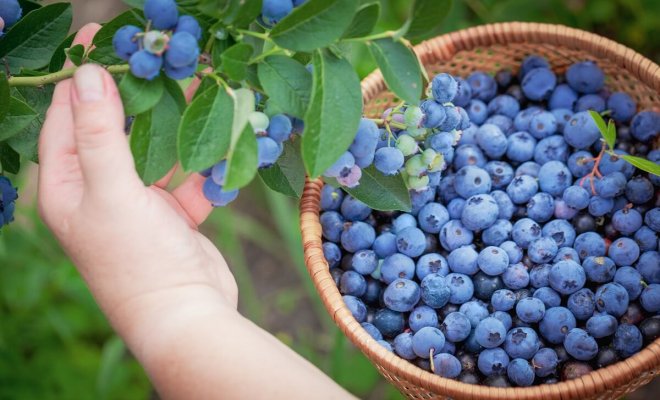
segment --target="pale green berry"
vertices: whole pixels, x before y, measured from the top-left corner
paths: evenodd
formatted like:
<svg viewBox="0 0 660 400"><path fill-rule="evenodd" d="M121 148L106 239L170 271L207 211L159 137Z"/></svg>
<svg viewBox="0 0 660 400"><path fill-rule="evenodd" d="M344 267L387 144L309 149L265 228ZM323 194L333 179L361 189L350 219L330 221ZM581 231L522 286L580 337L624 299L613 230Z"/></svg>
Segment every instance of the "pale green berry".
<svg viewBox="0 0 660 400"><path fill-rule="evenodd" d="M430 172L438 172L444 170L446 166L446 163L442 154L437 154L437 155L432 162L428 164L429 173Z"/></svg>
<svg viewBox="0 0 660 400"><path fill-rule="evenodd" d="M269 125L269 119L267 115L261 112L255 111L249 115L248 119L253 129L257 134L266 132Z"/></svg>
<svg viewBox="0 0 660 400"><path fill-rule="evenodd" d="M437 156L438 155L436 151L431 148L427 148L429 149L424 150L422 154L422 159L425 164L431 164Z"/></svg>
<svg viewBox="0 0 660 400"><path fill-rule="evenodd" d="M419 147L416 141L410 136L405 134L401 134L397 140L396 146L405 156L409 156L415 154L419 151Z"/></svg>
<svg viewBox="0 0 660 400"><path fill-rule="evenodd" d="M419 128L422 124L425 116L423 112L420 107L416 106L409 106L404 113L404 121L407 127L414 128Z"/></svg>
<svg viewBox="0 0 660 400"><path fill-rule="evenodd" d="M408 180L407 180L409 188L415 190L421 190L426 188L429 184L430 178L426 175L420 177L412 176L408 177Z"/></svg>
<svg viewBox="0 0 660 400"><path fill-rule="evenodd" d="M165 51L167 47L169 40L169 36L164 33L160 31L153 30L146 33L143 38L143 43L144 49L153 54L162 55Z"/></svg>
<svg viewBox="0 0 660 400"><path fill-rule="evenodd" d="M406 130L408 134L414 138L418 139L422 139L426 134L427 133L427 129L423 128L409 128Z"/></svg>
<svg viewBox="0 0 660 400"><path fill-rule="evenodd" d="M424 162L421 155L415 155L406 161L405 165L405 169L408 175L412 177L415 177L423 175L427 172L427 166Z"/></svg>

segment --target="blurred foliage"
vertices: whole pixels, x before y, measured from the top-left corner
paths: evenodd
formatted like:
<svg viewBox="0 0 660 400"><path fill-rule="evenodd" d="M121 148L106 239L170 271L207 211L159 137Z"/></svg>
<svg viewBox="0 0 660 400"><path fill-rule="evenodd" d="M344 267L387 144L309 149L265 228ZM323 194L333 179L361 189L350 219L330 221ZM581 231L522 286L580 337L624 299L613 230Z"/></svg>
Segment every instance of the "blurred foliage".
<svg viewBox="0 0 660 400"><path fill-rule="evenodd" d="M27 168L19 181L22 197L17 210L17 222L0 234L0 399L61 399L84 398L113 399L146 399L154 395L145 374L112 331L70 262L50 233L39 220L33 196L26 187L33 186L34 176ZM399 394L381 378L365 357L355 350L334 325L324 309L307 274L302 255L296 204L254 183L232 208L216 210L203 229L218 244L237 277L241 291L240 308L242 312L317 365L341 384L361 397L384 399L400 398ZM443 29L449 31L484 23L502 21L533 21L565 24L601 34L626 45L657 61L660 57L660 0L456 0ZM381 0L383 7L378 30L392 30L398 28L406 16L410 2L405 0ZM363 77L375 66L363 48L353 50L353 61Z"/></svg>

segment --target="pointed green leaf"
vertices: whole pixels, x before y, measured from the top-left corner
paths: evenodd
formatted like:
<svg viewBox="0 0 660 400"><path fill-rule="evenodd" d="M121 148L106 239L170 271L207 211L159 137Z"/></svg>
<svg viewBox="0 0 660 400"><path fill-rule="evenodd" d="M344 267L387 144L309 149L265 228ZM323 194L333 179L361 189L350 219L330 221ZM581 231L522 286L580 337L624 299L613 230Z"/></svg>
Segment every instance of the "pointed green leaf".
<svg viewBox="0 0 660 400"><path fill-rule="evenodd" d="M403 36L411 40L419 41L436 36L442 32L443 26L442 21L446 18L451 8L452 0L415 0L411 7L411 15L404 27L404 32Z"/></svg>
<svg viewBox="0 0 660 400"><path fill-rule="evenodd" d="M296 142L288 141L284 142L284 150L282 155L276 164L269 168L259 170L260 176L266 185L273 190L288 196L298 198L302 196L305 180L305 172L304 165L301 158L299 140L294 141Z"/></svg>
<svg viewBox="0 0 660 400"><path fill-rule="evenodd" d="M38 142L39 136L45 117L45 113L50 105L55 85L48 85L41 87L17 87L12 89L12 95L20 99L31 106L37 113L37 117L29 124L29 126L16 135L8 139L7 143L23 157L32 161L38 162Z"/></svg>
<svg viewBox="0 0 660 400"><path fill-rule="evenodd" d="M315 52L313 57L314 75L311 101L304 118L305 128L302 140L302 153L307 172L312 178L320 175L338 159L341 154L347 150L355 137L362 113L362 96L359 78L350 63L344 59L338 58L326 51L319 50Z"/></svg>
<svg viewBox="0 0 660 400"><path fill-rule="evenodd" d="M65 50L70 47L77 32L74 32L67 37L57 48L51 58L48 68L49 72L54 72L58 71L62 69L66 59L66 54Z"/></svg>
<svg viewBox="0 0 660 400"><path fill-rule="evenodd" d="M83 45L79 44L67 49L66 50L67 57L72 61L74 65L79 66L83 63L83 59L85 51L85 49Z"/></svg>
<svg viewBox="0 0 660 400"><path fill-rule="evenodd" d="M421 69L417 58L413 52L402 42L386 38L369 42L368 46L378 65L389 88L400 98L410 104L418 104L421 96L423 87L421 73Z"/></svg>
<svg viewBox="0 0 660 400"><path fill-rule="evenodd" d="M29 13L15 24L0 41L0 59L4 59L9 68L10 72L15 74L19 73L21 68L38 69L47 65L58 46L67 36L72 20L71 5L67 3L57 3L39 8Z"/></svg>
<svg viewBox="0 0 660 400"><path fill-rule="evenodd" d="M0 142L0 164L2 167L3 171L13 174L17 174L20 169L20 155L15 151L5 142Z"/></svg>
<svg viewBox="0 0 660 400"><path fill-rule="evenodd" d="M177 128L186 105L184 96L178 84L169 79L164 82L165 90L158 103L152 108L136 116L131 129L130 144L134 158L137 171L145 184L150 185L164 176L175 164L177 160L177 151L176 147L177 137Z"/></svg>
<svg viewBox="0 0 660 400"><path fill-rule="evenodd" d="M224 190L227 191L241 188L249 184L257 173L258 165L257 143L254 131L248 123L244 128L233 148L231 148L227 158L227 163Z"/></svg>
<svg viewBox="0 0 660 400"><path fill-rule="evenodd" d="M230 144L232 132L232 126L234 111L234 100L224 87L215 86L205 90L202 94L195 98L187 108L181 120L178 131L178 153L181 164L185 171L201 171L211 166L225 156Z"/></svg>
<svg viewBox="0 0 660 400"><path fill-rule="evenodd" d="M248 89L242 88L232 92L231 94L234 101L234 105L233 110L234 110L231 130L232 134L231 139L231 147L234 148L242 134L245 127L248 123L250 114L255 111L255 97L253 92Z"/></svg>
<svg viewBox="0 0 660 400"><path fill-rule="evenodd" d="M370 208L382 211L410 211L411 207L411 202L409 193L401 174L390 176L386 176L378 171L372 166L362 170L362 176L360 180L360 184L354 188L349 188L343 187L343 189L354 197L368 205ZM337 188L341 186L335 179L329 178L323 178Z"/></svg>
<svg viewBox="0 0 660 400"><path fill-rule="evenodd" d="M24 102L15 97L10 97L10 101L7 115L1 123L0 121L0 141L13 137L29 126L31 122L37 118L37 112Z"/></svg>
<svg viewBox="0 0 660 400"><path fill-rule="evenodd" d="M123 103L126 115L137 115L143 113L156 105L163 95L164 89L164 77L159 77L150 81L145 79L137 78L132 74L126 73L119 84L119 91Z"/></svg>
<svg viewBox="0 0 660 400"><path fill-rule="evenodd" d="M221 53L220 57L221 61L221 69L232 79L236 81L241 81L245 79L247 75L247 68L248 62L252 56L254 50L251 45L244 43L238 43Z"/></svg>
<svg viewBox="0 0 660 400"><path fill-rule="evenodd" d="M286 113L299 118L303 118L309 102L311 94L312 80L312 75L304 66L295 60L285 56L269 56L258 65L258 74L259 80L270 100L279 106Z"/></svg>
<svg viewBox="0 0 660 400"><path fill-rule="evenodd" d="M614 121L610 119L608 123L607 130L607 134L605 135L605 139L610 149L614 149L616 138L617 133L616 132L616 127Z"/></svg>
<svg viewBox="0 0 660 400"><path fill-rule="evenodd" d="M638 157L627 155L620 156L625 159L625 160L639 169L655 175L660 177L660 164L654 162L649 160Z"/></svg>
<svg viewBox="0 0 660 400"><path fill-rule="evenodd" d="M2 122L8 113L9 109L10 101L10 90L8 80L6 75L4 72L0 72L0 123Z"/></svg>
<svg viewBox="0 0 660 400"><path fill-rule="evenodd" d="M607 125L605 121L601 115L597 112L589 109L589 113L594 121L600 132L603 137L606 135L607 129Z"/></svg>
<svg viewBox="0 0 660 400"><path fill-rule="evenodd" d="M358 9L350 25L343 35L342 38L354 38L366 36L372 32L377 22L380 15L380 2L373 2L371 3L363 4Z"/></svg>
<svg viewBox="0 0 660 400"><path fill-rule="evenodd" d="M297 51L311 52L316 49L326 46L341 37L351 23L359 3L354 0L308 0L277 24L270 33L272 40L281 47Z"/></svg>

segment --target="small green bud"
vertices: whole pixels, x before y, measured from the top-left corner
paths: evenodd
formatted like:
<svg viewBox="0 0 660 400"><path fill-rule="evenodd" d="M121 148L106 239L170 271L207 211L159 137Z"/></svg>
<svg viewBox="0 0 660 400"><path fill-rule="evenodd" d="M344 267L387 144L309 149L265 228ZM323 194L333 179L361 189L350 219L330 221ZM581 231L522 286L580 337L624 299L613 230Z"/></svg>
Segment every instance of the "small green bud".
<svg viewBox="0 0 660 400"><path fill-rule="evenodd" d="M415 155L406 161L405 165L405 169L408 175L412 177L418 177L424 175L427 171L427 166L422 159L422 155Z"/></svg>
<svg viewBox="0 0 660 400"><path fill-rule="evenodd" d="M416 190L418 191L426 188L429 184L429 178L426 174L425 176L418 177L412 176L408 177L408 187L411 189Z"/></svg>
<svg viewBox="0 0 660 400"><path fill-rule="evenodd" d="M154 30L146 33L143 38L143 43L144 49L153 54L158 55L162 55L165 51L167 47L169 40L169 36L162 32Z"/></svg>

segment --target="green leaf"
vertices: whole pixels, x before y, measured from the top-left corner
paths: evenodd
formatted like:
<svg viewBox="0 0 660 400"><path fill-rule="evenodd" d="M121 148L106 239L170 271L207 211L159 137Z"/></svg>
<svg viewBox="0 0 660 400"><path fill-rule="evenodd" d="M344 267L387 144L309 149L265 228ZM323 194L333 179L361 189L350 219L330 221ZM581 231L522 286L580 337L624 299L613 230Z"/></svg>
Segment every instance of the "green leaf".
<svg viewBox="0 0 660 400"><path fill-rule="evenodd" d="M253 128L248 124L244 126L243 130L234 146L230 150L227 159L226 173L224 189L227 191L241 188L249 184L257 173L258 165L258 153L256 137Z"/></svg>
<svg viewBox="0 0 660 400"><path fill-rule="evenodd" d="M164 89L164 78L160 77L151 81L144 79L137 78L132 74L126 73L119 84L119 91L124 107L126 115L137 115L143 113L156 105L163 95Z"/></svg>
<svg viewBox="0 0 660 400"><path fill-rule="evenodd" d="M598 112L589 109L589 113L598 128L601 135L604 138L610 149L614 148L616 137L616 128L614 125L613 121L610 120L611 125L607 124L603 118Z"/></svg>
<svg viewBox="0 0 660 400"><path fill-rule="evenodd" d="M368 205L370 208L382 211L410 211L411 207L411 202L409 193L401 174L390 176L386 176L376 170L374 165L362 170L362 175L359 186L352 188L348 188L344 187L343 189L354 197ZM323 178L337 188L340 186L335 179L329 178Z"/></svg>
<svg viewBox="0 0 660 400"><path fill-rule="evenodd" d="M230 190L237 189L246 185L250 182L256 173L258 164L257 159L257 144L254 132L248 122L249 116L255 109L255 99L254 94L251 90L242 88L231 93L234 100L234 110L230 148L227 157L227 166L225 182L225 186L226 190Z"/></svg>
<svg viewBox="0 0 660 400"><path fill-rule="evenodd" d="M181 164L185 171L201 171L211 166L225 156L230 144L234 111L234 100L224 87L215 86L207 89L200 95L193 100L184 113L178 131L178 153Z"/></svg>
<svg viewBox="0 0 660 400"><path fill-rule="evenodd" d="M254 50L251 45L243 43L238 43L221 53L220 57L221 61L221 69L232 79L236 81L241 81L245 79L247 75L247 68L248 62L252 56Z"/></svg>
<svg viewBox="0 0 660 400"><path fill-rule="evenodd" d="M402 29L402 35L411 40L419 41L436 36L442 32L443 26L442 22L448 14L452 5L452 0L417 0L412 4L411 11L411 16Z"/></svg>
<svg viewBox="0 0 660 400"><path fill-rule="evenodd" d="M141 27L145 24L140 19L144 17L139 10L130 10L121 14L105 24L95 35L93 41L95 48L89 54L89 59L105 65L115 65L125 62L116 55L112 44L112 40L117 30L126 25L135 25Z"/></svg>
<svg viewBox="0 0 660 400"><path fill-rule="evenodd" d="M219 67L222 63L222 54L236 43L233 36L229 36L225 39L214 39L211 54L212 61L212 65Z"/></svg>
<svg viewBox="0 0 660 400"><path fill-rule="evenodd" d="M2 122L8 113L9 109L10 101L10 90L9 85L6 74L4 72L0 72L0 123Z"/></svg>
<svg viewBox="0 0 660 400"><path fill-rule="evenodd" d="M83 45L82 44L78 44L68 49L64 52L66 53L68 58L72 61L74 65L79 66L83 63L84 59L83 59L85 51L85 49Z"/></svg>
<svg viewBox="0 0 660 400"><path fill-rule="evenodd" d="M168 78L164 83L164 92L155 107L136 116L131 129L130 144L135 161L136 169L145 184L150 185L166 175L169 170L174 166L177 160L176 144L177 140L177 128L186 105L184 96L178 84Z"/></svg>
<svg viewBox="0 0 660 400"><path fill-rule="evenodd" d="M270 56L263 60L258 66L258 78L263 88L270 100L274 102L283 110L288 114L298 118L303 118L311 97L312 79L311 73L300 63L288 57L287 56Z"/></svg>
<svg viewBox="0 0 660 400"><path fill-rule="evenodd" d="M380 2L373 2L371 3L363 4L358 9L350 25L341 38L353 38L366 36L372 32L377 22L380 15Z"/></svg>
<svg viewBox="0 0 660 400"><path fill-rule="evenodd" d="M55 85L48 85L41 87L21 87L13 88L12 94L31 106L38 114L36 118L22 131L8 140L7 143L23 157L32 161L38 162L38 141L40 132L45 118L45 114L51 102Z"/></svg>
<svg viewBox="0 0 660 400"><path fill-rule="evenodd" d="M354 0L309 0L282 20L271 30L270 35L273 41L281 47L297 51L310 52L319 48L324 47L340 38L350 25L359 3Z"/></svg>
<svg viewBox="0 0 660 400"><path fill-rule="evenodd" d="M75 37L76 32L74 32L65 39L57 48L51 58L48 68L49 72L55 72L61 70L63 67L67 56L65 50L71 46Z"/></svg>
<svg viewBox="0 0 660 400"><path fill-rule="evenodd" d="M627 155L619 155L625 160L637 168L657 176L660 176L660 164L653 162L649 160L638 157Z"/></svg>
<svg viewBox="0 0 660 400"><path fill-rule="evenodd" d="M13 174L17 174L20 169L20 155L15 151L5 142L0 142L0 164L2 167L3 171Z"/></svg>
<svg viewBox="0 0 660 400"><path fill-rule="evenodd" d="M368 42L368 46L382 73L385 81L390 89L401 99L410 104L418 104L422 93L423 86L419 62L413 51L400 41L394 41L388 38Z"/></svg>
<svg viewBox="0 0 660 400"><path fill-rule="evenodd" d="M11 73L18 74L21 68L38 69L47 65L58 46L67 36L72 20L72 14L71 5L67 3L55 3L32 11L13 26L0 41L0 59L4 59L8 66Z"/></svg>
<svg viewBox="0 0 660 400"><path fill-rule="evenodd" d="M30 125L30 124L37 116L37 112L24 102L15 97L10 97L10 101L7 115L0 124L0 141L5 140L14 136Z"/></svg>
<svg viewBox="0 0 660 400"><path fill-rule="evenodd" d="M222 13L222 21L227 25L232 25L236 27L240 27L247 26L257 18L261 12L262 6L262 0L229 0L228 5Z"/></svg>
<svg viewBox="0 0 660 400"><path fill-rule="evenodd" d="M304 165L301 158L299 140L294 141L296 142L288 141L284 142L284 150L282 155L276 164L269 168L259 170L260 176L266 185L273 190L291 197L300 198L304 189L305 177Z"/></svg>
<svg viewBox="0 0 660 400"><path fill-rule="evenodd" d="M340 155L347 150L355 137L362 113L362 96L359 78L348 61L338 58L326 51L320 50L315 52L313 57L314 75L311 101L305 116L305 128L302 140L302 156L308 173L312 178L320 175L337 160Z"/></svg>

